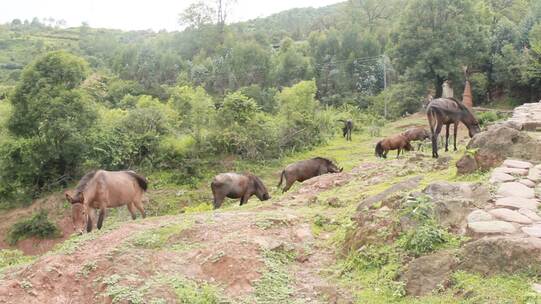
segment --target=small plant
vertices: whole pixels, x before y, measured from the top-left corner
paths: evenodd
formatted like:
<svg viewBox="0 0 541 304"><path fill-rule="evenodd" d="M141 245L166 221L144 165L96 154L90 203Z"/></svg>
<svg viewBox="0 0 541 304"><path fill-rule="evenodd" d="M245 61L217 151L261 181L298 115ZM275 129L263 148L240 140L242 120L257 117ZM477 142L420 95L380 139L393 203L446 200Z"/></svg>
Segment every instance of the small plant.
<svg viewBox="0 0 541 304"><path fill-rule="evenodd" d="M175 278L171 278L163 279L166 283L172 287L177 297L178 303L183 304L209 304L230 303L222 299L218 294L218 289L212 285L206 284L198 284L184 279L173 277Z"/></svg>
<svg viewBox="0 0 541 304"><path fill-rule="evenodd" d="M90 273L96 269L97 269L97 265L96 261L90 261L86 263L85 263L81 269L78 273L80 275L81 275L86 278Z"/></svg>
<svg viewBox="0 0 541 304"><path fill-rule="evenodd" d="M292 279L287 270L287 265L293 261L295 257L294 253L282 250L276 250L272 251L268 250L263 252L264 261L268 271L264 273L256 283L255 291L256 303L274 303L278 304L285 303L291 303L290 295L291 295L293 291L291 287Z"/></svg>
<svg viewBox="0 0 541 304"><path fill-rule="evenodd" d="M436 225L432 224L426 224L411 230L402 235L397 242L398 245L409 253L415 256L419 256L426 253L433 251L440 246L446 242L446 231Z"/></svg>
<svg viewBox="0 0 541 304"><path fill-rule="evenodd" d="M8 235L7 241L12 245L16 244L20 240L30 237L37 237L42 239L59 237L62 234L55 224L49 221L47 212L45 210L41 210L30 218L21 221L14 224L11 229Z"/></svg>
<svg viewBox="0 0 541 304"><path fill-rule="evenodd" d="M22 251L18 250L2 249L4 250L0 250L0 269L4 268L5 267L13 266L29 262L33 260L33 257L29 256L25 256Z"/></svg>

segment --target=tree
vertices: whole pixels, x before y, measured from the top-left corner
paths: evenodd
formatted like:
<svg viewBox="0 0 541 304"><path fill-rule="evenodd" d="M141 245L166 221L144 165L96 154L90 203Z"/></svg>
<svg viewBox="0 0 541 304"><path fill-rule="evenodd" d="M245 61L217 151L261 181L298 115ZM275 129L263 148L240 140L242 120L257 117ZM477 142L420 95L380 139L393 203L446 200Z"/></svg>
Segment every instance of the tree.
<svg viewBox="0 0 541 304"><path fill-rule="evenodd" d="M56 181L65 181L63 177L74 176L81 163L88 148L87 133L96 119L96 113L93 102L79 86L87 75L87 64L83 59L62 51L49 53L39 58L26 67L11 99L12 107L12 114L8 122L8 129L16 138L2 149L0 164L0 180L12 184L17 184L28 188L35 193L39 192L43 187Z"/></svg>
<svg viewBox="0 0 541 304"><path fill-rule="evenodd" d="M446 78L460 79L460 66L465 65L476 67L476 63L485 61L488 46L486 26L480 22L481 18L474 8L472 0L412 0L406 7L392 35L394 44L393 52L399 71L403 73L410 79L427 83L432 81L436 90L436 96L441 96L441 85Z"/></svg>
<svg viewBox="0 0 541 304"><path fill-rule="evenodd" d="M210 6L203 0L200 0L190 4L184 11L180 13L178 21L181 26L185 26L193 28L200 28L205 25L213 23L216 12L214 8Z"/></svg>

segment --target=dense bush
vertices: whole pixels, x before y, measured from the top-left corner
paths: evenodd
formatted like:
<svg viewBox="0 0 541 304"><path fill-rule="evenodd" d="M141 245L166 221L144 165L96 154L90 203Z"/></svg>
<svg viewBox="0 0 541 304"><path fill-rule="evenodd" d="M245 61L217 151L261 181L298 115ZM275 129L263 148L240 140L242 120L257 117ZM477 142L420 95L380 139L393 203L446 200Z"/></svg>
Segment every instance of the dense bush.
<svg viewBox="0 0 541 304"><path fill-rule="evenodd" d="M58 237L61 233L55 224L49 221L47 211L42 210L35 214L31 217L18 222L13 225L9 232L8 237L8 242L13 245L20 240L31 237L43 238L51 238Z"/></svg>

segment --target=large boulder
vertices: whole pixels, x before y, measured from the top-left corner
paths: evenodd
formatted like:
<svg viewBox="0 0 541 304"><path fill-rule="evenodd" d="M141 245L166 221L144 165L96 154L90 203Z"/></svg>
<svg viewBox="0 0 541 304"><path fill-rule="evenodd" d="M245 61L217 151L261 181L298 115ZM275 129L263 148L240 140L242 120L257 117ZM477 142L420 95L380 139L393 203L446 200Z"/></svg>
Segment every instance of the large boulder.
<svg viewBox="0 0 541 304"><path fill-rule="evenodd" d="M435 182L426 187L423 192L431 197L434 205L434 214L437 221L443 226L449 228L457 233L465 234L467 225L467 217L474 210L487 204L491 197L488 188L478 183L459 183Z"/></svg>
<svg viewBox="0 0 541 304"><path fill-rule="evenodd" d="M418 258L409 263L406 270L402 276L402 280L405 281L405 288L408 295L417 296L422 296L430 293L439 286L447 285L450 275L459 263L453 252L443 251Z"/></svg>
<svg viewBox="0 0 541 304"><path fill-rule="evenodd" d="M486 275L491 274L507 273L512 274L523 271L540 270L541 266L541 239L532 237L494 236L492 237L486 237L466 244L460 251L460 258L461 262L460 269L481 273Z"/></svg>
<svg viewBox="0 0 541 304"><path fill-rule="evenodd" d="M500 165L505 159L510 158L518 159L537 162L541 161L541 142L531 137L527 134L503 124L495 126L484 132L479 133L474 136L467 146L467 149L475 151L474 156L476 165L479 169L486 170ZM469 155L465 155L464 158L470 157Z"/></svg>

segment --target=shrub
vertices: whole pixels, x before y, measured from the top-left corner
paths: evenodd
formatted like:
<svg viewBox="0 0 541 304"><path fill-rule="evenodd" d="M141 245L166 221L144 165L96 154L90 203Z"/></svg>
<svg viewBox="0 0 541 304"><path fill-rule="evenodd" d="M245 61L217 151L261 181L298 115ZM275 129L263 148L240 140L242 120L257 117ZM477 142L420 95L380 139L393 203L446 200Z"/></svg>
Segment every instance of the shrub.
<svg viewBox="0 0 541 304"><path fill-rule="evenodd" d="M485 111L487 112L483 112L476 114L479 123L482 127L492 122L494 122L502 118L496 111Z"/></svg>
<svg viewBox="0 0 541 304"><path fill-rule="evenodd" d="M47 212L45 210L41 210L29 218L16 223L12 227L8 235L7 241L12 245L16 244L20 240L31 237L35 237L43 239L48 238L52 238L59 237L61 233L55 224L49 221Z"/></svg>

